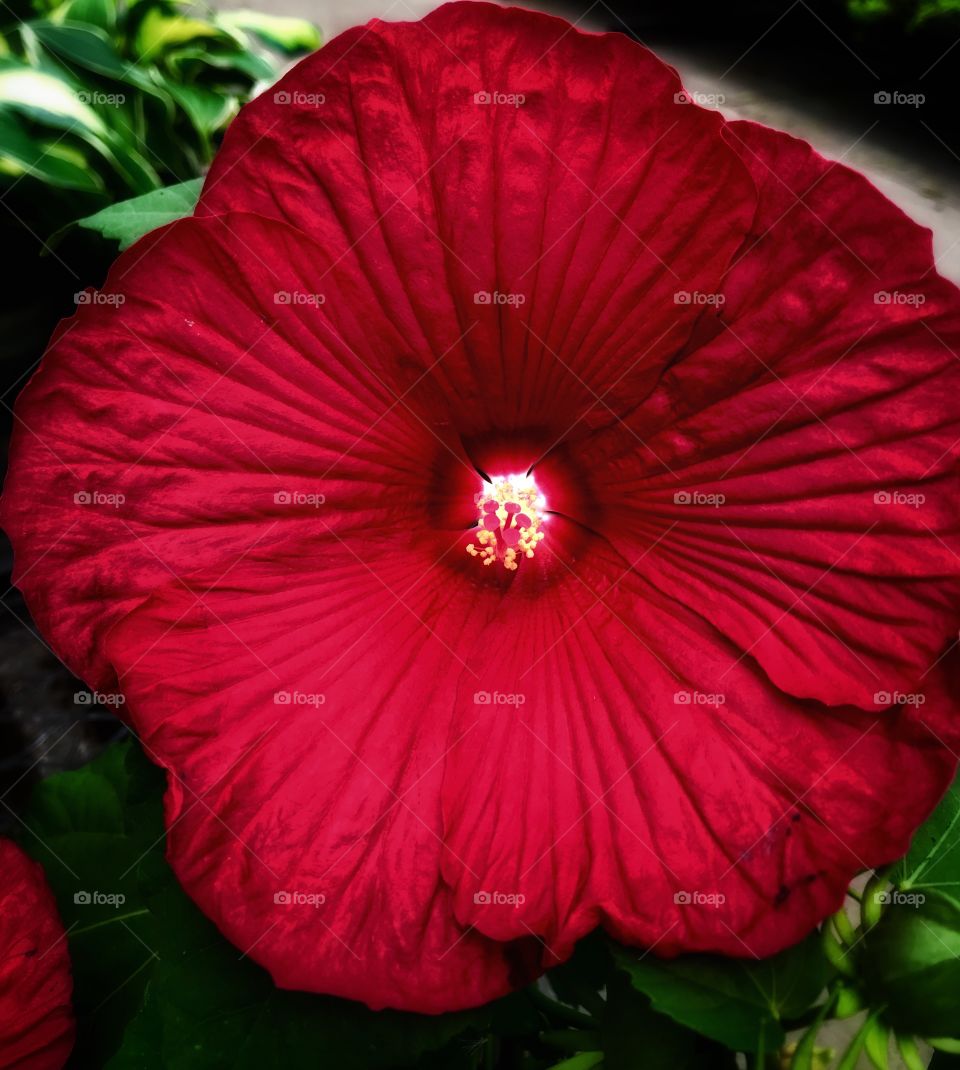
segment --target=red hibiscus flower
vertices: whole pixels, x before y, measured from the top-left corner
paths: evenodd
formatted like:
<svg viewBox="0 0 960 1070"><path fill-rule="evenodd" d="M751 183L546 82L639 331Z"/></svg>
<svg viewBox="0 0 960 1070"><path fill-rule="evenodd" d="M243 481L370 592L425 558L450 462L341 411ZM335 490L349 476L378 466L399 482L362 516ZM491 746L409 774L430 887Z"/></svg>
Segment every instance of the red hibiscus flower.
<svg viewBox="0 0 960 1070"><path fill-rule="evenodd" d="M71 1002L72 986L67 942L53 896L45 881L42 866L31 861L12 841L0 840L0 1020L0 1067L21 1070L59 1070L67 1060L74 1042L74 1020Z"/></svg>
<svg viewBox="0 0 960 1070"><path fill-rule="evenodd" d="M103 693L125 693L124 716L168 773L168 856L185 888L238 946L268 967L279 984L431 1013L486 1001L564 958L594 926L665 955L698 949L763 956L795 941L839 905L852 873L897 858L952 776L958 731L943 658L958 623L956 442L960 437L960 299L933 269L930 238L859 176L789 137L701 109L684 96L675 73L622 35L584 35L557 18L481 4L449 4L415 24L374 23L343 34L242 112L208 176L197 215L152 234L118 260L105 287L63 326L22 398L3 507L23 590L38 624L70 667Z"/></svg>

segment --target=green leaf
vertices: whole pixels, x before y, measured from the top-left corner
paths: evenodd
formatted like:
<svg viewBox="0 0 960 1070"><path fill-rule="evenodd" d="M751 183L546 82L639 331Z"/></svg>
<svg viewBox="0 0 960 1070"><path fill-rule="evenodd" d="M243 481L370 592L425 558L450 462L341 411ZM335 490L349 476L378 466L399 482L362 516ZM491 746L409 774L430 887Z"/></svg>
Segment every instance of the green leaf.
<svg viewBox="0 0 960 1070"><path fill-rule="evenodd" d="M219 50L193 45L172 50L164 56L165 66L186 80L186 71L193 67L201 68L210 68L222 78L238 77L255 82L271 82L277 77L277 71L266 59L253 52L236 49Z"/></svg>
<svg viewBox="0 0 960 1070"><path fill-rule="evenodd" d="M206 139L223 127L236 111L238 104L238 98L221 94L197 85L183 85L173 82L167 82L166 87L170 95L188 116L193 126Z"/></svg>
<svg viewBox="0 0 960 1070"><path fill-rule="evenodd" d="M70 0L63 6L64 20L94 26L109 32L113 30L116 22L116 7L110 0Z"/></svg>
<svg viewBox="0 0 960 1070"><path fill-rule="evenodd" d="M736 1051L772 1051L784 1043L783 1019L796 1017L811 1007L824 986L828 972L818 932L770 959L743 960L704 955L691 955L663 961L648 953L641 955L625 948L617 948L614 953L616 964L627 973L634 987L649 997L654 1009Z"/></svg>
<svg viewBox="0 0 960 1070"><path fill-rule="evenodd" d="M925 1070L924 1064L919 1052L916 1042L912 1036L901 1034L896 1036L896 1041L898 1050L906 1070Z"/></svg>
<svg viewBox="0 0 960 1070"><path fill-rule="evenodd" d="M307 20L298 18L270 15L247 9L222 12L217 18L218 24L233 29L247 31L257 36L268 45L288 54L294 54L313 51L319 48L322 42L322 37L317 27Z"/></svg>
<svg viewBox="0 0 960 1070"><path fill-rule="evenodd" d="M960 1036L960 1020L957 1015L957 993L960 989L960 905L952 898L932 890L915 894L916 903L903 903L895 901L886 907L879 922L865 937L861 971L866 994L872 1007L884 1007L884 1019L898 1031L925 1036Z"/></svg>
<svg viewBox="0 0 960 1070"><path fill-rule="evenodd" d="M156 59L161 52L189 41L206 38L220 38L224 36L224 31L208 22L176 14L171 14L159 7L150 7L140 24L135 38L135 50L140 57Z"/></svg>
<svg viewBox="0 0 960 1070"><path fill-rule="evenodd" d="M605 1070L637 1070L641 1052L643 1070L702 1070L705 1066L716 1069L727 1065L733 1070L736 1064L733 1053L725 1052L713 1042L697 1033L683 1027L670 1018L653 1010L647 998L633 988L625 975L621 973L612 978L607 990L607 1000L601 1028Z"/></svg>
<svg viewBox="0 0 960 1070"><path fill-rule="evenodd" d="M554 1064L548 1070L593 1070L601 1065L604 1061L604 1057L602 1052L584 1052Z"/></svg>
<svg viewBox="0 0 960 1070"><path fill-rule="evenodd" d="M277 989L268 973L226 941L183 892L165 860L161 797L163 774L146 761L137 746L127 740L79 771L54 776L38 785L24 819L32 835L23 845L44 864L68 933L74 975L78 1033L75 1066L105 1066L115 1070L211 1070L227 1066L241 1070L284 1070L299 1066L328 1066L343 1070L388 1070L419 1065L424 1056L453 1044L453 1066L467 1066L466 1049L502 1014L511 1020L523 993L475 1011L429 1017L392 1011L372 1012L359 1003Z"/></svg>
<svg viewBox="0 0 960 1070"><path fill-rule="evenodd" d="M119 240L120 249L124 249L144 235L161 226L192 213L198 199L203 180L198 178L173 186L163 188L110 206L90 216L78 221L78 225L98 232L107 238Z"/></svg>
<svg viewBox="0 0 960 1070"><path fill-rule="evenodd" d="M0 61L0 111L11 111L42 123L76 133L108 160L130 189L137 194L161 185L156 172L140 153L109 128L84 99L86 91L75 89L71 83L44 70L35 70L15 62Z"/></svg>
<svg viewBox="0 0 960 1070"><path fill-rule="evenodd" d="M96 193L103 192L103 184L96 172L90 168L80 153L63 143L44 139L36 140L29 135L13 115L0 113L0 171L7 175L30 175L50 185L65 189Z"/></svg>
<svg viewBox="0 0 960 1070"><path fill-rule="evenodd" d="M865 1050L870 1061L877 1070L889 1070L889 1055L890 1033L888 1029L879 1019L871 1020L870 1025L865 1034Z"/></svg>
<svg viewBox="0 0 960 1070"><path fill-rule="evenodd" d="M890 874L890 879L896 887L902 890L933 889L950 896L960 903L960 776L958 776L934 812L915 834L908 854Z"/></svg>
<svg viewBox="0 0 960 1070"><path fill-rule="evenodd" d="M870 1034L876 1022L878 1012L875 1012L863 1022L836 1064L835 1070L854 1070L857 1066L868 1035Z"/></svg>
<svg viewBox="0 0 960 1070"><path fill-rule="evenodd" d="M95 27L69 22L58 24L45 20L36 20L27 24L25 28L32 32L42 45L57 55L87 70L112 78L122 80L131 66L124 62L105 32Z"/></svg>
<svg viewBox="0 0 960 1070"><path fill-rule="evenodd" d="M0 109L8 109L45 124L68 130L78 128L84 132L102 137L108 134L106 126L94 110L81 99L80 93L67 82L51 74L16 63L5 62L0 68Z"/></svg>
<svg viewBox="0 0 960 1070"><path fill-rule="evenodd" d="M154 955L153 923L137 886L146 863L152 862L151 847L157 823L162 820L160 798L163 776L127 744L111 748L94 762L78 771L49 778L37 786L24 820L32 835L22 845L44 866L69 935L74 988L74 1005L81 1027L76 1053L77 1065L101 1066L120 1045L125 1022L139 1010ZM124 902L96 902L96 897L124 897Z"/></svg>
<svg viewBox="0 0 960 1070"><path fill-rule="evenodd" d="M67 22L58 25L48 21L40 20L25 25L24 31L33 35L48 51L67 63L110 79L129 84L151 95L163 99L163 95L146 72L123 59L106 33L99 28ZM89 87L79 93L80 99L93 104L109 104L111 95Z"/></svg>
<svg viewBox="0 0 960 1070"><path fill-rule="evenodd" d="M156 171L143 155L125 138L124 134L111 130L108 138L103 144L101 150L124 180L129 189L135 194L144 194L161 186L161 182Z"/></svg>

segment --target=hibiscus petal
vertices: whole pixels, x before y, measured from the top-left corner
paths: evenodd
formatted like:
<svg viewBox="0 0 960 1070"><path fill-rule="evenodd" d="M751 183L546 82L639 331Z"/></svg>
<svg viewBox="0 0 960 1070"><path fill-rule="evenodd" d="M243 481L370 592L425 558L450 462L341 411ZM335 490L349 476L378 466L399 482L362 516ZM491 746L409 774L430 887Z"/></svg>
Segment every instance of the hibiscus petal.
<svg viewBox="0 0 960 1070"><path fill-rule="evenodd" d="M544 15L456 3L416 25L353 30L301 65L236 121L205 185L200 214L148 237L118 261L103 296L65 325L23 397L2 514L17 550L17 581L54 648L92 684L126 691L128 721L169 774L169 857L188 891L237 945L270 968L279 984L433 1012L489 1000L564 955L593 924L667 952L697 948L763 955L797 938L837 905L850 874L899 852L950 776L955 738L940 655L954 621L956 500L945 493L958 431L950 400L957 297L933 273L927 239L865 184L788 139L736 124L674 100L676 75L626 38L585 36ZM530 468L550 510L543 543L515 572L482 566L465 553L481 478ZM924 514L899 500L870 528L878 489L928 493ZM884 287L919 286L927 305L875 304L873 273ZM678 894L715 896L687 912Z"/></svg>
<svg viewBox="0 0 960 1070"><path fill-rule="evenodd" d="M496 944L456 921L440 871L443 844L438 791L444 763L453 749L477 745L466 725L459 740L449 740L451 698L465 669L458 651L483 634L491 600L452 580L436 544L423 544L406 556L378 553L372 538L358 539L347 549L330 533L290 561L252 553L223 582L215 575L200 577L203 605L172 583L124 619L109 636L108 653L121 672L135 727L151 757L171 770L166 807L168 856L185 889L240 949L269 968L279 986L321 991L384 1006L438 1012L486 1002L530 978L538 957L523 944Z"/></svg>
<svg viewBox="0 0 960 1070"><path fill-rule="evenodd" d="M726 299L719 316L708 314L698 336L626 422L651 448L625 454L622 427L575 447L604 473L594 495L612 503L600 525L628 559L656 537L642 570L666 593L687 603L762 665L779 687L799 696L876 709L875 695L913 690L956 633L960 535L955 475L960 416L955 399L960 386L960 295L934 271L929 233L910 221L863 178L840 165L829 163L800 141L753 124L732 123L727 137L752 169L760 195L757 218L722 289ZM622 454L609 468L598 462Z"/></svg>
<svg viewBox="0 0 960 1070"><path fill-rule="evenodd" d="M72 985L68 949L54 898L46 882L42 867L31 861L12 841L0 840L0 1018L0 1067L15 1067L19 1070L59 1070L67 1060L74 1042L75 1026L71 1002Z"/></svg>
<svg viewBox="0 0 960 1070"><path fill-rule="evenodd" d="M451 739L484 714L474 734L482 743L450 750L443 782L444 874L454 889L457 919L498 940L536 934L547 968L568 956L576 940L600 923L623 940L669 955L694 949L760 958L795 942L841 904L851 876L903 854L915 826L928 814L952 778L954 759L944 746L960 739L944 669L930 676L924 702L873 714L851 708L833 709L782 694L740 650L697 614L663 595L614 554L591 553L544 595L520 575L500 616L489 624L482 656L476 659L482 705L461 693Z"/></svg>
<svg viewBox="0 0 960 1070"><path fill-rule="evenodd" d="M753 186L742 163L720 136L721 117L685 102L676 73L626 36L583 34L559 19L528 11L475 3L453 3L412 24L375 22L348 31L291 71L274 89L249 105L231 127L202 192L200 213L242 209L284 219L313 236L337 257L374 279L384 305L424 361L442 349L437 330L451 321L477 325L446 357L435 378L455 401L463 437L483 436L472 454L482 469L495 471L491 439L526 432L545 453L576 424L651 389L660 367L688 335L699 311L676 300L677 293L715 289L753 215Z"/></svg>
<svg viewBox="0 0 960 1070"><path fill-rule="evenodd" d="M42 632L73 671L104 691L116 688L113 673L102 657L102 635L158 586L216 564L224 573L252 549L306 541L335 525L342 538L359 528L378 532L400 545L425 525L463 530L473 519L472 495L477 478L454 438L427 427L399 385L400 341L374 301L331 275L319 289L324 254L285 224L232 215L228 228L222 220L184 220L139 243L117 260L102 292L65 324L20 399L3 504L3 522L17 549L15 577ZM323 304L295 300L321 294Z"/></svg>

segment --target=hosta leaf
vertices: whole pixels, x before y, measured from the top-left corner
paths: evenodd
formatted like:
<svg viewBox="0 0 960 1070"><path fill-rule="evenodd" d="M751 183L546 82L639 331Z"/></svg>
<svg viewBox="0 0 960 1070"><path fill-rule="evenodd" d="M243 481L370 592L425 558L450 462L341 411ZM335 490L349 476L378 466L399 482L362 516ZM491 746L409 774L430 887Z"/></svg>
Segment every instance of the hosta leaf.
<svg viewBox="0 0 960 1070"><path fill-rule="evenodd" d="M79 128L81 133L92 134L102 137L107 134L107 128L95 111L81 99L78 91L65 81L49 73L18 64L7 62L0 66L0 109L8 108L37 121L63 129Z"/></svg>
<svg viewBox="0 0 960 1070"><path fill-rule="evenodd" d="M236 49L229 49L222 51L192 45L186 47L172 50L165 55L164 60L167 67L172 71L181 75L192 67L208 67L218 72L221 79L236 77L257 82L271 82L278 73L267 60L253 52Z"/></svg>
<svg viewBox="0 0 960 1070"><path fill-rule="evenodd" d="M207 138L223 127L239 105L237 98L226 95L195 85L183 85L172 81L167 83L167 91L188 116L192 124L199 133Z"/></svg>
<svg viewBox="0 0 960 1070"><path fill-rule="evenodd" d="M152 7L145 15L140 23L136 36L135 45L137 54L141 57L156 60L160 53L166 50L200 38L217 38L225 36L223 31L211 23L185 16L169 13L158 7Z"/></svg>
<svg viewBox="0 0 960 1070"><path fill-rule="evenodd" d="M0 168L5 174L17 176L27 174L59 188L95 193L103 191L103 184L98 175L84 160L82 155L64 145L47 139L35 140L22 128L13 115L0 113Z"/></svg>
<svg viewBox="0 0 960 1070"><path fill-rule="evenodd" d="M105 32L95 27L71 22L56 23L46 20L35 20L26 26L44 46L57 55L85 69L108 77L122 80L131 67L121 57Z"/></svg>
<svg viewBox="0 0 960 1070"><path fill-rule="evenodd" d="M321 46L321 35L316 26L304 19L271 15L246 9L224 12L217 17L218 24L252 33L269 45L288 54L313 51Z"/></svg>
<svg viewBox="0 0 960 1070"><path fill-rule="evenodd" d="M95 26L107 31L111 31L115 25L116 17L116 7L110 0L69 0L61 9L65 20Z"/></svg>

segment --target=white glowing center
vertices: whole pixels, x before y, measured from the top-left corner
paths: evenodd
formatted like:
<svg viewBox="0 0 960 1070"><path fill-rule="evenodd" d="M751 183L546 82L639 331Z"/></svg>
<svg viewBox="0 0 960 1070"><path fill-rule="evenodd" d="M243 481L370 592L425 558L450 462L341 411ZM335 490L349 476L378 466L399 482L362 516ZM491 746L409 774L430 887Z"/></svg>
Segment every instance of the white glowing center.
<svg viewBox="0 0 960 1070"><path fill-rule="evenodd" d="M493 478L491 482L483 481L481 491L475 496L478 512L478 529L475 543L467 544L467 552L489 566L498 561L508 570L517 570L520 557L533 558L538 543L544 538L544 532L540 529L546 518L546 502L530 475L507 475Z"/></svg>

